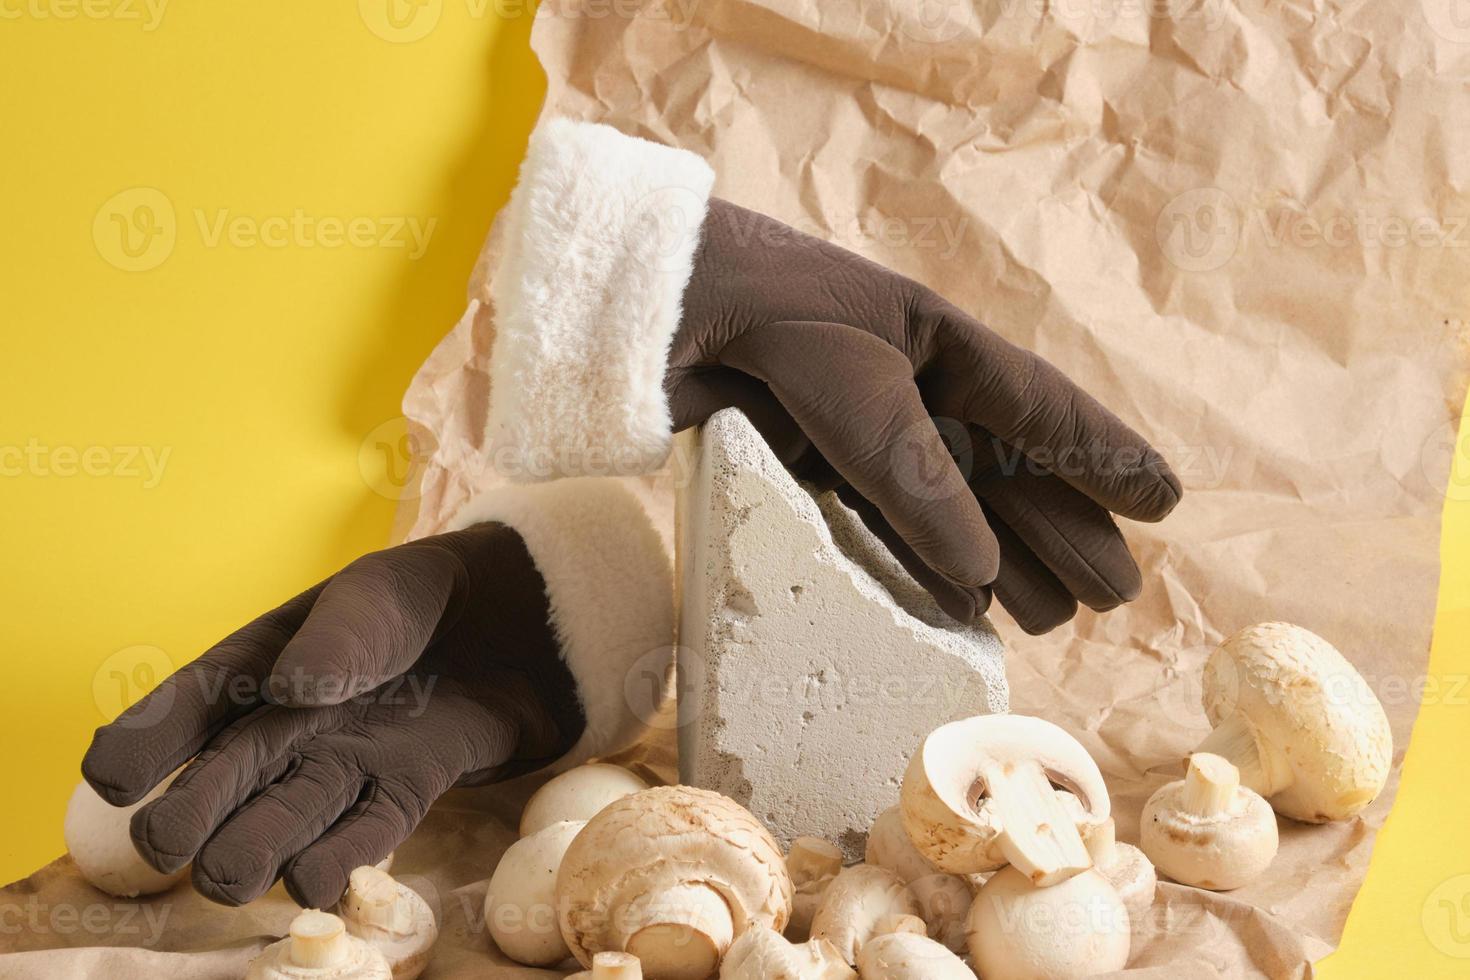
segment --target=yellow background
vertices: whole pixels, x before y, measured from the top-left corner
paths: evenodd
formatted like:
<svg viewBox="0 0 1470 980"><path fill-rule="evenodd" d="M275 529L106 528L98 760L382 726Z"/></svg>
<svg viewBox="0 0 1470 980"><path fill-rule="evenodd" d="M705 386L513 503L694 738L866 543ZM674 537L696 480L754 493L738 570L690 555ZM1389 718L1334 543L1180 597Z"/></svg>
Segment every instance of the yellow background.
<svg viewBox="0 0 1470 980"><path fill-rule="evenodd" d="M115 0L0 0L0 399L0 447L33 447L32 458L0 457L0 592L6 667L0 685L0 881L22 876L61 852L61 816L92 728L225 632L385 540L402 475L397 403L413 370L461 312L464 284L491 217L505 199L545 86L528 47L529 3L427 0L430 16L403 30L382 19L383 3L177 4ZM1464 763L1470 695L1450 685L1421 715L1405 767L1403 787L1339 952L1321 970L1326 977L1464 975L1470 968L1470 789ZM1451 500L1446 510L1444 572L1431 673L1464 677L1470 665L1470 500ZM359 243L333 246L330 227L297 232L266 218L360 219ZM391 220L436 221L422 256L396 246ZM284 247L251 240L251 230L285 230ZM165 462L159 479L143 468L144 451ZM222 215L238 232L215 237ZM122 250L124 226L137 249Z"/></svg>

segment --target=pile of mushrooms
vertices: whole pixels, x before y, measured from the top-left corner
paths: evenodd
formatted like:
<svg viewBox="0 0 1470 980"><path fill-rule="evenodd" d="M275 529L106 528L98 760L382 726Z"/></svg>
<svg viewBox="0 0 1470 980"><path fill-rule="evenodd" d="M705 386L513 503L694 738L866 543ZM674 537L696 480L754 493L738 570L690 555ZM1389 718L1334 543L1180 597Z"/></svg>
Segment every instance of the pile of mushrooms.
<svg viewBox="0 0 1470 980"><path fill-rule="evenodd" d="M500 949L521 964L551 966L573 957L583 966L582 980L767 980L952 980L1084 977L1125 968L1132 924L1152 906L1159 870L1181 883L1214 890L1240 887L1264 871L1277 851L1276 814L1311 822L1350 818L1373 800L1385 782L1393 750L1383 709L1356 671L1328 643L1298 627L1271 623L1245 629L1220 647L1206 666L1203 704L1216 729L1190 758L1185 778L1161 787L1144 807L1139 848L1119 841L1107 790L1097 765L1072 735L1042 718L988 714L943 725L923 740L905 772L898 805L881 813L869 831L863 862L845 868L842 850L820 837L798 837L784 856L761 822L732 799L684 786L648 788L643 779L614 765L586 765L549 781L526 806L520 834L491 878L485 904L486 925Z"/></svg>

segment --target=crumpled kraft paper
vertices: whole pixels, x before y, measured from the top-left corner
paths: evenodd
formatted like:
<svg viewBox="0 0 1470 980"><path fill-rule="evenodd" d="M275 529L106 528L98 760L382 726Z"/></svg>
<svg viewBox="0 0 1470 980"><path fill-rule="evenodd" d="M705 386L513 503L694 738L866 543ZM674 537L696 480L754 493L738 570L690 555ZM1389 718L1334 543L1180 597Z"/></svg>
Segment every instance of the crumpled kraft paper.
<svg viewBox="0 0 1470 980"><path fill-rule="evenodd" d="M843 244L932 286L1007 336L1049 358L1150 438L1172 462L1189 489L1182 507L1161 526L1125 525L1147 585L1136 604L1033 639L992 611L1009 645L1013 710L1048 716L1082 739L1107 775L1122 840L1135 840L1141 805L1208 728L1199 704L1198 672L1214 644L1239 627L1268 618L1295 621L1328 637L1359 667L1386 705L1401 761L1418 703L1433 616L1440 511L1470 359L1465 319L1467 115L1463 92L1470 35L1427 5L1424 18L1390 5L1146 0L792 2L788 0L668 0L653 4L543 2L532 40L550 79L546 112L592 119L705 154L719 175L716 193ZM1282 821L1282 853L1262 881L1221 896L1164 883L1151 914L1136 926L1130 977L1303 976L1335 945L1398 780L1359 820L1317 828ZM294 907L281 891L229 913L182 888L139 904L103 900L64 859L0 892L0 907L42 924L0 938L6 950L101 945L158 949L59 950L0 957L3 980L105 972L112 977L236 977L263 936L281 935ZM504 787L451 793L400 851L395 870L431 899L445 928L429 977L557 977L508 963L491 945L478 918L484 887L537 777ZM424 365L404 401L424 455L422 496L401 514L400 535L431 533L486 478L479 463L493 317L486 287L498 251L492 238L474 276L467 315ZM154 934L80 928L78 914L112 922L132 907L172 910ZM629 759L665 780L674 774L671 739L657 737ZM670 527L667 487L647 481L649 508Z"/></svg>

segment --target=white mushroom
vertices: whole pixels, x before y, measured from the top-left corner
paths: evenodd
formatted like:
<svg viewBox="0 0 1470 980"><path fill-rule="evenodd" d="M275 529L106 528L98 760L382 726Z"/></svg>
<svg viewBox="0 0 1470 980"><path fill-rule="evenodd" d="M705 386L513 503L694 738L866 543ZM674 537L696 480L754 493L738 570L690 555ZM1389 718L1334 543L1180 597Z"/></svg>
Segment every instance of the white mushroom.
<svg viewBox="0 0 1470 980"><path fill-rule="evenodd" d="M1203 676L1203 705L1215 729L1196 750L1221 756L1241 770L1241 784L1267 798L1276 811L1295 820L1313 823L1347 819L1362 811L1383 790L1392 760L1392 734L1380 702L1354 667L1326 641L1303 628L1284 623L1264 623L1239 631L1211 655Z"/></svg>
<svg viewBox="0 0 1470 980"><path fill-rule="evenodd" d="M927 935L957 954L963 954L966 947L966 924L974 893L968 879L959 876L942 873L937 873L916 879L907 885L919 903L922 917L927 925Z"/></svg>
<svg viewBox="0 0 1470 980"><path fill-rule="evenodd" d="M136 803L125 807L114 807L97 794L86 782L79 783L69 801L64 818L63 833L66 846L83 877L96 888L116 897L129 898L162 892L170 888L188 874L187 866L171 874L162 874L147 864L134 847L130 832L131 817L136 811L162 794L173 780L171 776Z"/></svg>
<svg viewBox="0 0 1470 980"><path fill-rule="evenodd" d="M865 942L878 933L881 921L893 916L917 916L921 910L915 897L897 875L886 869L860 863L844 869L830 885L814 917L811 932L813 938L828 940L847 963L855 964L857 952Z"/></svg>
<svg viewBox="0 0 1470 980"><path fill-rule="evenodd" d="M484 906L484 919L491 936L504 954L522 965L550 966L568 958L571 953L561 934L556 905L556 879L565 853L585 824L580 821L564 821L553 824L513 843L503 855L488 884Z"/></svg>
<svg viewBox="0 0 1470 980"><path fill-rule="evenodd" d="M1146 802L1141 821L1141 846L1157 868L1180 883L1215 890L1229 890L1250 882L1269 866L1278 849L1278 832L1274 812L1261 796L1241 786L1237 769L1225 760L1205 752L1191 756L1185 779L1161 786Z"/></svg>
<svg viewBox="0 0 1470 980"><path fill-rule="evenodd" d="M598 951L623 951L637 955L649 980L703 980L715 972L734 938L753 926L767 926L779 932L785 927L791 912L792 886L780 848L767 830L745 808L718 793L682 786L652 788L615 801L591 819L566 852L557 879L556 893L562 934L573 955L586 967Z"/></svg>
<svg viewBox="0 0 1470 980"><path fill-rule="evenodd" d="M335 915L317 910L303 910L292 920L288 937L267 947L251 961L244 980L392 980L391 968L381 952L372 945L349 934L342 920Z"/></svg>
<svg viewBox="0 0 1470 980"><path fill-rule="evenodd" d="M648 788L648 784L640 777L628 770L616 765L599 763L579 766L556 776L539 788L528 801L523 811L519 828L520 836L526 837L554 823L564 821L587 821L613 801Z"/></svg>
<svg viewBox="0 0 1470 980"><path fill-rule="evenodd" d="M1009 863L1038 884L1054 884L1092 866L1081 833L1110 816L1110 801L1101 774L1084 748L1062 728L1038 718L1015 715L985 715L947 724L930 734L914 755L904 778L901 797L904 826L917 849L943 871L961 874L993 870Z"/></svg>
<svg viewBox="0 0 1470 980"><path fill-rule="evenodd" d="M969 949L977 972L987 980L1068 980L1124 969L1130 952L1130 922L1126 908L1108 881L1095 870L1084 871L1055 886L1038 887L1014 866L997 871L976 896L969 919Z"/></svg>
<svg viewBox="0 0 1470 980"><path fill-rule="evenodd" d="M953 952L941 944L921 935L899 932L874 937L858 952L857 965L862 980L975 980L975 973Z"/></svg>
<svg viewBox="0 0 1470 980"><path fill-rule="evenodd" d="M438 929L430 906L416 891L397 881L376 866L362 866L351 872L348 888L338 907L338 915L343 919L348 933L375 946L388 962L395 980L415 980L427 966L432 947L438 935Z"/></svg>
<svg viewBox="0 0 1470 980"><path fill-rule="evenodd" d="M808 938L812 919L827 888L841 870L843 863L843 853L834 844L820 838L803 836L794 839L786 858L786 863L794 891L792 914L784 934L797 943Z"/></svg>
<svg viewBox="0 0 1470 980"><path fill-rule="evenodd" d="M894 873L906 883L934 873L939 869L917 849L904 828L902 810L897 805L884 810L874 822L868 833L864 861L868 864L886 868Z"/></svg>
<svg viewBox="0 0 1470 980"><path fill-rule="evenodd" d="M719 974L720 980L840 980L856 980L857 975L828 941L816 938L801 944L793 944L773 930L763 927L752 927L744 932L732 945L723 960Z"/></svg>
<svg viewBox="0 0 1470 980"><path fill-rule="evenodd" d="M602 952L593 956L592 970L579 972L569 976L566 980L644 980L640 962L636 957L626 953L614 952Z"/></svg>
<svg viewBox="0 0 1470 980"><path fill-rule="evenodd" d="M1140 921L1152 905L1156 893L1157 876L1153 865L1139 847L1116 841L1114 820L1110 818L1091 830L1086 839L1086 844L1094 862L1095 869L1105 877L1118 893L1134 922Z"/></svg>

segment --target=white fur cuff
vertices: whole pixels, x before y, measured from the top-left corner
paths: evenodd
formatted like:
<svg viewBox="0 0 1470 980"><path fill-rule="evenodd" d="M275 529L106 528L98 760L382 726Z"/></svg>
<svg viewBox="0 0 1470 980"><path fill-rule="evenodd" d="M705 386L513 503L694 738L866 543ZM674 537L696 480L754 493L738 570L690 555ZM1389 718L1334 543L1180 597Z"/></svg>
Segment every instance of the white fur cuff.
<svg viewBox="0 0 1470 980"><path fill-rule="evenodd" d="M667 551L638 499L615 479L578 478L537 486L502 486L474 497L450 520L447 531L491 521L507 524L520 534L546 584L552 623L565 660L575 680L587 723L581 739L557 764L561 768L624 749L641 737L661 703L661 684L672 658L674 638L672 571Z"/></svg>
<svg viewBox="0 0 1470 980"><path fill-rule="evenodd" d="M668 348L680 320L682 297L690 276L714 174L698 155L629 136L603 125L551 118L534 132L505 216L506 249L491 286L496 318L487 442L494 470L519 482L588 475L632 475L652 471L664 462L671 445L671 420L662 384Z"/></svg>

